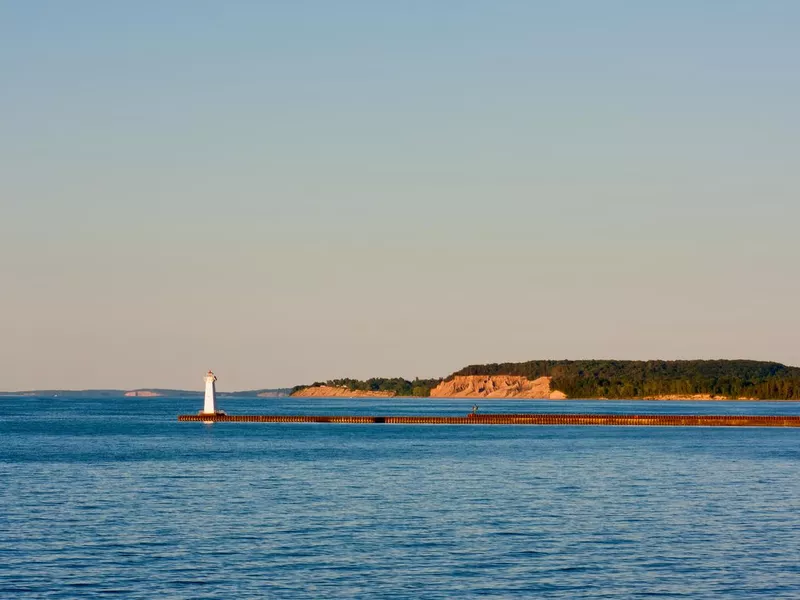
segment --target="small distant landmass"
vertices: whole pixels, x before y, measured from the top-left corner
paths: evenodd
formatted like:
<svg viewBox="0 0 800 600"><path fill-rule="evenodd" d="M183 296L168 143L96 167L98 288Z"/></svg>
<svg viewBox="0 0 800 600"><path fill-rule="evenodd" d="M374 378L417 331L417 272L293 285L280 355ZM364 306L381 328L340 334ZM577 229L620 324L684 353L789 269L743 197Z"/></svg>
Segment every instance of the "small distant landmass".
<svg viewBox="0 0 800 600"><path fill-rule="evenodd" d="M171 397L202 396L205 392L194 390L151 389L137 389L122 392L122 395L129 397ZM288 396L291 392L291 388L277 388L273 389L267 389L249 390L230 392L217 392L217 397L283 397Z"/></svg>
<svg viewBox="0 0 800 600"><path fill-rule="evenodd" d="M615 399L691 400L800 400L800 369L775 362L744 360L680 360L676 361L570 360L535 360L526 362L471 365L440 379L371 378L366 380L338 379L294 387L290 395L297 397L325 396L330 397L395 397L402 396L444 398Z"/></svg>

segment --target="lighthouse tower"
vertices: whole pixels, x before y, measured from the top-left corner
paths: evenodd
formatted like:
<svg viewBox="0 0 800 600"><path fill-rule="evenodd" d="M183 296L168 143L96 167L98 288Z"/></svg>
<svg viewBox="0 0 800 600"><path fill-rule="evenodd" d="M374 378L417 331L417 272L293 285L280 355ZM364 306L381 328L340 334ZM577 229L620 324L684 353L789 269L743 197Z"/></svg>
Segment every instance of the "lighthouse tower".
<svg viewBox="0 0 800 600"><path fill-rule="evenodd" d="M215 383L217 379L213 372L210 369L204 377L205 383L205 392L204 407L202 413L205 414L216 414L216 396Z"/></svg>

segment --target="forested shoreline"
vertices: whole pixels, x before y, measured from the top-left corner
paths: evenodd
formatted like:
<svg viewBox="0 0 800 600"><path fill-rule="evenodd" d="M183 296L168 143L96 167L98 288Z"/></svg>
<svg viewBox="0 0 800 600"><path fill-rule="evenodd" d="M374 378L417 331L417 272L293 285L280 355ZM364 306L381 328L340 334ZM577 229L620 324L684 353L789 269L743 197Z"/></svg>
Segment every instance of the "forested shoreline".
<svg viewBox="0 0 800 600"><path fill-rule="evenodd" d="M399 396L426 397L441 382L460 376L521 376L533 380L542 376L551 377L551 389L563 391L569 398L608 398L613 399L670 396L690 397L700 395L734 399L742 398L786 400L800 400L800 368L773 362L746 360L678 360L674 361L578 360L537 360L524 362L470 365L442 379L373 378L366 380L338 379L315 383L310 386L296 386L292 392L305 388L324 385L364 391L390 391Z"/></svg>
<svg viewBox="0 0 800 600"><path fill-rule="evenodd" d="M778 399L800 399L800 368L787 366L779 363L747 360L689 360L667 361L579 360L541 360L518 363L506 363L468 366L452 374L449 378L461 375L518 375L533 379L543 376L552 377L551 388L560 390L572 398L634 398L667 395L693 395L706 394L731 398Z"/></svg>
<svg viewBox="0 0 800 600"><path fill-rule="evenodd" d="M292 394L308 387L340 387L355 391L388 392L393 392L396 396L419 397L428 397L431 390L444 379L421 379L407 380L403 378L372 378L365 380L361 380L349 378L343 378L314 383L309 386L303 385L295 386L292 390Z"/></svg>

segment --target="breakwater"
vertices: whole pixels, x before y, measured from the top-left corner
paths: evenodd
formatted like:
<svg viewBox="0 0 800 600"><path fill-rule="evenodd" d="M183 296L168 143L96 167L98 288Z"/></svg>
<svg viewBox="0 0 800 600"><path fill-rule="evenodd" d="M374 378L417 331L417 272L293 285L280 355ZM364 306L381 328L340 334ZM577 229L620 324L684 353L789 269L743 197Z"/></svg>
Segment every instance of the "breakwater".
<svg viewBox="0 0 800 600"><path fill-rule="evenodd" d="M195 414L178 416L178 421L213 422L271 423L323 423L346 424L418 424L441 425L565 425L628 426L656 426L749 427L800 427L800 416L744 415L696 415L566 414L522 413L518 414L471 414L463 417L449 416L372 416L350 415L257 415Z"/></svg>

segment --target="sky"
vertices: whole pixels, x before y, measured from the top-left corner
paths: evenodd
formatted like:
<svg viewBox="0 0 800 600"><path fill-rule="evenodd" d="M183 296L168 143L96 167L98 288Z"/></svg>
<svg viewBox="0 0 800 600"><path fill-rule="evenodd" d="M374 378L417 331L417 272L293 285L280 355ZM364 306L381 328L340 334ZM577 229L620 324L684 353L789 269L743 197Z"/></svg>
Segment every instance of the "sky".
<svg viewBox="0 0 800 600"><path fill-rule="evenodd" d="M221 391L287 386L338 377L439 377L469 364L553 358L681 359L690 358L753 358L800 365L800 76L800 3L792 1L550 2L509 1L373 2L51 1L0 1L0 390L165 387L201 389L204 371L214 368Z"/></svg>

